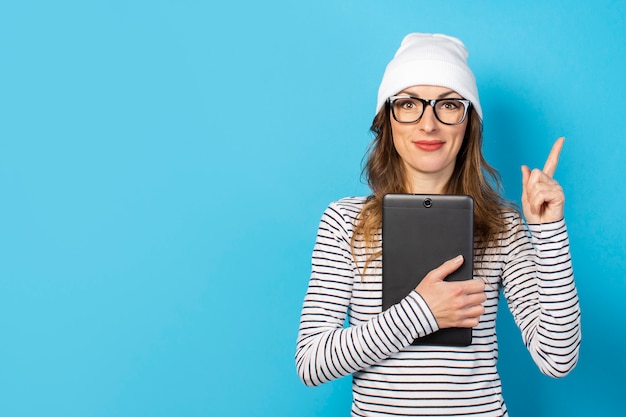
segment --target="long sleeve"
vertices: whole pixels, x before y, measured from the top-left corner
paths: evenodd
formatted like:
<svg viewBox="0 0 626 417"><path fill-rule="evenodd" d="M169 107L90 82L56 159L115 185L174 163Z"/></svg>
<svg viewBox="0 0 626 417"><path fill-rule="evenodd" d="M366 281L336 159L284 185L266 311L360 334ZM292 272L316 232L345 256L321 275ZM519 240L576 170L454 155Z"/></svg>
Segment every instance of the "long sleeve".
<svg viewBox="0 0 626 417"><path fill-rule="evenodd" d="M525 229L512 234L509 243L511 250L508 255L503 274L504 295L516 322L522 333L523 340L536 364L544 374L554 377L561 377L566 375L576 366L581 339L579 302L575 285L569 247L569 242L565 222L561 221L540 225L529 225L530 237Z"/></svg>
<svg viewBox="0 0 626 417"><path fill-rule="evenodd" d="M350 238L358 210L351 211L344 205L331 204L322 216L312 258L312 270L309 285L304 299L296 350L296 364L298 375L306 385L313 386L356 372L379 362L409 345L414 339L438 330L437 322L424 301L415 290L399 303L360 325L343 327L350 306L355 279L362 279L351 251Z"/></svg>
<svg viewBox="0 0 626 417"><path fill-rule="evenodd" d="M466 347L410 345L413 340L438 330L437 322L421 296L414 291L393 307L382 312L382 258L376 256L364 271L370 253L362 240L355 239L353 251L351 244L354 226L367 198L346 198L330 205L322 217L312 257L312 272L303 305L295 355L297 372L305 384L313 386L350 374L354 375L352 416L381 415L430 416L437 415L477 415L502 416L507 415L497 368L498 349L496 333L496 317L501 288L530 353L542 372L553 377L565 376L576 365L580 343L580 314L571 263L567 233L564 221L549 224L525 226L518 212L503 213L508 229L500 234L494 247L477 249L474 261L474 278L486 281L485 313L473 329L472 344ZM378 253L383 244L378 235L371 251Z"/></svg>

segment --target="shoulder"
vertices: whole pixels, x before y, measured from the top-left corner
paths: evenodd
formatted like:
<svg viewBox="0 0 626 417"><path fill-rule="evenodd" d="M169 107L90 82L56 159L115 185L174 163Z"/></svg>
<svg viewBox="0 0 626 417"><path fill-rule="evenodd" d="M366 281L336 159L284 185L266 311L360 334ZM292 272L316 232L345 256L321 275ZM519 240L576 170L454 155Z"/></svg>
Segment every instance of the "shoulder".
<svg viewBox="0 0 626 417"><path fill-rule="evenodd" d="M501 216L507 229L515 228L519 228L521 226L525 224L521 215L517 210L506 208L501 211Z"/></svg>
<svg viewBox="0 0 626 417"><path fill-rule="evenodd" d="M326 223L335 226L332 228L340 228L348 232L352 230L365 203L368 197L363 196L359 197L346 197L330 203L324 212L322 219L322 224Z"/></svg>
<svg viewBox="0 0 626 417"><path fill-rule="evenodd" d="M334 210L339 212L350 217L356 217L361 211L364 205L368 198L369 197L362 196L358 197L346 197L339 200L333 202L329 204L328 209Z"/></svg>
<svg viewBox="0 0 626 417"><path fill-rule="evenodd" d="M523 236L527 233L527 228L522 216L519 212L513 208L505 208L501 210L500 214L502 221L501 228L498 238L501 244L506 244L504 243L514 241Z"/></svg>

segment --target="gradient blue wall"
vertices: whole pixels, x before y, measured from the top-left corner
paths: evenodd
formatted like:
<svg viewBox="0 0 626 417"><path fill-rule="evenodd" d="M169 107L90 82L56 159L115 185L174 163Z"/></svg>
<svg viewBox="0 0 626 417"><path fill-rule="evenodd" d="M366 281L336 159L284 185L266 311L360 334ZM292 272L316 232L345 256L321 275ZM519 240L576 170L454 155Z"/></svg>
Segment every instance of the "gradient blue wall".
<svg viewBox="0 0 626 417"><path fill-rule="evenodd" d="M342 1L173 1L3 1L0 19L0 416L346 416L350 405L349 377L314 389L304 387L296 377L293 357L301 304L308 279L310 255L320 215L330 200L368 192L360 179L360 163L367 146L380 76L404 34L412 31L445 32L465 41L478 80L485 116L485 150L489 160L501 171L508 196L516 201L520 190L520 164L541 166L555 138L568 137L557 174L567 195L566 211L583 314L583 342L579 367L564 380L551 380L536 371L506 310L500 316L501 372L511 416L603 416L623 414L626 337L623 308L626 297L624 205L626 10L624 1L502 2Z"/></svg>

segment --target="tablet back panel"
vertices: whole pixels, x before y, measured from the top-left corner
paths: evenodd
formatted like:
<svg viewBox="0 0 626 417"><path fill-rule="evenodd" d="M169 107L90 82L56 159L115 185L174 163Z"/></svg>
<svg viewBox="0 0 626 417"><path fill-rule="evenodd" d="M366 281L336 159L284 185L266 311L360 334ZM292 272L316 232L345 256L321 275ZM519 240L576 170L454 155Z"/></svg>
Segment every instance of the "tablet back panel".
<svg viewBox="0 0 626 417"><path fill-rule="evenodd" d="M473 278L473 201L471 197L463 195L430 195L388 194L383 198L382 253L383 279L383 310L399 302L409 294L429 272L448 260L460 255L464 256L464 263L459 269L447 277L447 281L469 280ZM420 345L468 346L472 338L471 329L460 328L442 329L425 337L417 339L413 344Z"/></svg>

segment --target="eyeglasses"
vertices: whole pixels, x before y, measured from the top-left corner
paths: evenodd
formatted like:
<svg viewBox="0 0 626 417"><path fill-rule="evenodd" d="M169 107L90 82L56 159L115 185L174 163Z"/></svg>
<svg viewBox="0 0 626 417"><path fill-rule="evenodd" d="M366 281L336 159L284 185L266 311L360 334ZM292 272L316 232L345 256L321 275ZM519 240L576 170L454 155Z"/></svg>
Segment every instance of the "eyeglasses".
<svg viewBox="0 0 626 417"><path fill-rule="evenodd" d="M470 100L454 98L434 99L423 99L407 95L390 96L387 101L389 104L394 119L400 123L413 123L418 121L422 116L427 105L431 106L437 119L442 123L448 125L457 125L462 123L465 119L469 108L471 104Z"/></svg>

